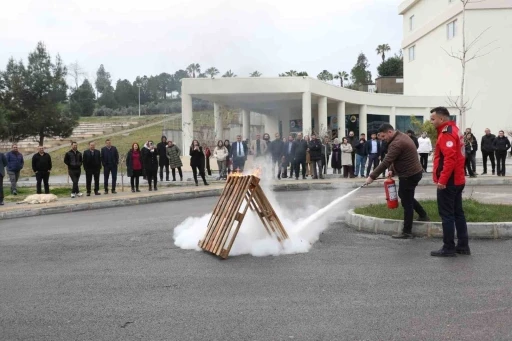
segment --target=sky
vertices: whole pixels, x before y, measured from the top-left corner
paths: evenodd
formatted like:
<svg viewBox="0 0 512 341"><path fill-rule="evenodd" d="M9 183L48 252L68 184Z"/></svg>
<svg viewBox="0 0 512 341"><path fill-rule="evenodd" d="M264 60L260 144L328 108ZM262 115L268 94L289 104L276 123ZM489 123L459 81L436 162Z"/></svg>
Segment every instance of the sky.
<svg viewBox="0 0 512 341"><path fill-rule="evenodd" d="M43 41L53 57L59 53L65 64L78 63L93 82L99 65L103 64L112 77L114 86L118 78L133 81L137 75L154 75L164 72L172 73L193 63L200 63L202 72L213 65L222 73L230 69L239 77L246 77L253 71L257 70L267 77L276 77L287 70L307 71L311 77L326 69L334 74L340 71L350 72L360 52L364 52L368 58L373 77L377 75L376 68L382 59L374 52L378 44L388 43L392 50L390 55L398 52L402 38L402 17L398 15L399 0L140 0L35 0L4 1L0 15L0 70L4 70L10 56L27 61L28 53L34 50L38 41Z"/></svg>

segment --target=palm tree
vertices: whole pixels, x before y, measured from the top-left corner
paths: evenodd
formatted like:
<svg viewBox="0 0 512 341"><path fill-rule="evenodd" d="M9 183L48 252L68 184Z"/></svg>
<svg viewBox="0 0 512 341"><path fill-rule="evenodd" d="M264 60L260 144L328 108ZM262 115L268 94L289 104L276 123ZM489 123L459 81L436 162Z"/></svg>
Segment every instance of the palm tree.
<svg viewBox="0 0 512 341"><path fill-rule="evenodd" d="M382 45L378 45L378 47L376 49L377 54L382 56L382 60L384 63L385 59L385 53L391 50L389 45L387 44L380 44Z"/></svg>
<svg viewBox="0 0 512 341"><path fill-rule="evenodd" d="M205 72L205 74L210 76L213 80L214 76L215 76L220 73L218 69L215 67L212 67L208 68Z"/></svg>
<svg viewBox="0 0 512 341"><path fill-rule="evenodd" d="M233 77L237 77L231 70L231 69L227 71L226 72L223 76L222 74L222 77L228 77L226 78Z"/></svg>
<svg viewBox="0 0 512 341"><path fill-rule="evenodd" d="M349 74L347 72L343 71L338 71L338 73L333 77L336 79L340 79L340 86L343 87L344 85L344 81L348 81Z"/></svg>
<svg viewBox="0 0 512 341"><path fill-rule="evenodd" d="M251 73L250 72L250 77L259 77L263 75L258 71L255 71Z"/></svg>
<svg viewBox="0 0 512 341"><path fill-rule="evenodd" d="M331 81L333 80L333 76L329 71L325 70L324 70L316 76L320 80L327 82L327 81Z"/></svg>
<svg viewBox="0 0 512 341"><path fill-rule="evenodd" d="M189 74L190 76L191 74L194 79L196 77L196 73L200 74L200 65L197 63L193 63L189 65L186 70Z"/></svg>

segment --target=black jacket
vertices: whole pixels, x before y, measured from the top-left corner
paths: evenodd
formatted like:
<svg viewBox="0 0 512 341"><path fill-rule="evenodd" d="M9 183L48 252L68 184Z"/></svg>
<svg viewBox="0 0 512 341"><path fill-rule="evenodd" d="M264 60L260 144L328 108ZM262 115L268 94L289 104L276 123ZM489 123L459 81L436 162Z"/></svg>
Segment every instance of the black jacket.
<svg viewBox="0 0 512 341"><path fill-rule="evenodd" d="M476 140L474 137L472 142L466 140L465 149L467 155L471 154L475 154L478 149L478 145Z"/></svg>
<svg viewBox="0 0 512 341"><path fill-rule="evenodd" d="M388 151L388 145L386 141L380 141L381 152L380 153L381 158L384 158Z"/></svg>
<svg viewBox="0 0 512 341"><path fill-rule="evenodd" d="M36 153L32 158L32 168L34 172L44 172L51 171L52 167L52 163L50 154L46 153L45 152L42 156L38 153Z"/></svg>
<svg viewBox="0 0 512 341"><path fill-rule="evenodd" d="M155 148L152 153L150 149L146 149L146 150L142 152L143 162L143 167L146 172L149 172L158 170L158 152Z"/></svg>
<svg viewBox="0 0 512 341"><path fill-rule="evenodd" d="M230 153L230 158L233 159L234 157L238 157L238 152L237 148L238 144L238 141L236 141L232 143ZM241 140L244 156L247 161L248 149L247 144L243 141L242 142ZM202 147L201 150L202 152Z"/></svg>
<svg viewBox="0 0 512 341"><path fill-rule="evenodd" d="M295 160L300 161L306 161L306 151L308 147L308 143L303 139L299 140L294 141L294 143L292 147L292 154Z"/></svg>
<svg viewBox="0 0 512 341"><path fill-rule="evenodd" d="M495 151L507 151L511 146L510 142L506 136L501 137L497 136L499 137L496 137L493 143L493 147Z"/></svg>
<svg viewBox="0 0 512 341"><path fill-rule="evenodd" d="M410 136L410 137L413 141L416 147L416 150L419 146L419 143L417 137L413 135Z"/></svg>
<svg viewBox="0 0 512 341"><path fill-rule="evenodd" d="M64 158L64 162L68 167L69 170L74 169L72 170L81 169L82 164L83 160L82 155L79 151L73 152L75 151L71 150L66 153Z"/></svg>
<svg viewBox="0 0 512 341"><path fill-rule="evenodd" d="M190 166L193 167L197 167L201 170L205 168L205 155L204 155L202 147L199 146L198 150L194 150L191 146L189 153L190 157Z"/></svg>
<svg viewBox="0 0 512 341"><path fill-rule="evenodd" d="M318 139L314 139L316 140L311 140L308 145L308 146L310 150L310 160L313 161L317 161L322 159L322 144L320 140Z"/></svg>
<svg viewBox="0 0 512 341"><path fill-rule="evenodd" d="M159 164L160 166L169 165L169 160L167 157L167 143L165 142L161 142L157 144L157 148L159 157Z"/></svg>
<svg viewBox="0 0 512 341"><path fill-rule="evenodd" d="M287 142L283 142L283 145L282 154L286 159L289 162L293 161L294 157L294 151L293 149L294 141L285 141ZM289 146L289 145L291 144L291 150Z"/></svg>
<svg viewBox="0 0 512 341"><path fill-rule="evenodd" d="M280 139L276 139L270 143L269 148L269 150L274 160L280 160L281 156L283 155L283 151L285 143L279 138Z"/></svg>
<svg viewBox="0 0 512 341"><path fill-rule="evenodd" d="M496 137L494 134L490 134L488 135L483 135L481 141L481 151L487 153L494 152L493 143Z"/></svg>
<svg viewBox="0 0 512 341"><path fill-rule="evenodd" d="M362 143L361 140L358 140L358 142L353 148L356 154L360 155L361 156L367 156L366 147L366 139L365 141L364 138Z"/></svg>
<svg viewBox="0 0 512 341"><path fill-rule="evenodd" d="M95 149L92 153L89 149L84 151L83 156L83 166L85 171L88 172L99 172L101 169L101 162L100 151L96 150Z"/></svg>
<svg viewBox="0 0 512 341"><path fill-rule="evenodd" d="M372 141L371 139L366 142L366 154L369 155L371 154L372 148ZM380 157L381 153L381 144L379 140L375 140L377 143L377 153Z"/></svg>
<svg viewBox="0 0 512 341"><path fill-rule="evenodd" d="M113 166L117 166L119 163L119 154L116 148L117 147L111 146L110 150L110 152L106 146L101 149L101 161L104 168L107 165Z"/></svg>

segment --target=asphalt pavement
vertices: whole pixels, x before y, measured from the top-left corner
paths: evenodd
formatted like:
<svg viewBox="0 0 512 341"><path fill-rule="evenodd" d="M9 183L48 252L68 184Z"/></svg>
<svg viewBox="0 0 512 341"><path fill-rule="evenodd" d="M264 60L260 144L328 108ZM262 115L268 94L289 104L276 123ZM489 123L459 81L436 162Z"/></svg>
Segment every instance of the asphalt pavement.
<svg viewBox="0 0 512 341"><path fill-rule="evenodd" d="M385 236L360 234L340 224L326 230L309 253L272 257L236 256L223 261L206 253L179 249L173 243L172 230L189 216L201 216L211 211L217 198L202 198L192 200L0 221L0 339L5 340L479 340L512 340L512 241L471 240L473 255L448 259L431 258L429 252L440 247L440 240L420 239L397 241ZM296 209L310 203L322 206L339 194L335 191L276 192L279 201L287 208ZM510 188L493 186L467 190L467 195L478 193L503 201L510 195ZM382 195L380 187L358 192L350 205ZM434 190L429 187L420 187L418 197L430 197Z"/></svg>

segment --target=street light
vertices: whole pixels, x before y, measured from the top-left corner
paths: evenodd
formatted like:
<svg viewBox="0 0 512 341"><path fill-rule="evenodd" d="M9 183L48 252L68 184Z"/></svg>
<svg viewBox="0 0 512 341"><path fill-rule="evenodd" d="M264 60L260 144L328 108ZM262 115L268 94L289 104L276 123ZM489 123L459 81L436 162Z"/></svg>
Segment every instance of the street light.
<svg viewBox="0 0 512 341"><path fill-rule="evenodd" d="M138 90L139 104L139 117L141 116L140 101L140 92L141 84L139 83L137 83L137 85L139 92Z"/></svg>

